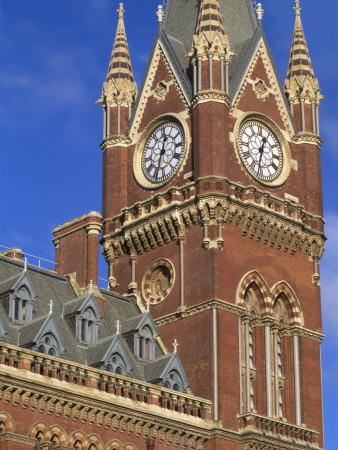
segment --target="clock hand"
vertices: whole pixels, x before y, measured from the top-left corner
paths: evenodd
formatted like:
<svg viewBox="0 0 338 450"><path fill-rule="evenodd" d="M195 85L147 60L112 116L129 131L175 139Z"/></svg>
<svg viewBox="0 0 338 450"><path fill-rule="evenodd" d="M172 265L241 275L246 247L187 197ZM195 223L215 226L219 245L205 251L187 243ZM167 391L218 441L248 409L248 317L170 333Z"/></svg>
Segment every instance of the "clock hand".
<svg viewBox="0 0 338 450"><path fill-rule="evenodd" d="M264 151L264 147L266 142L266 138L264 136L262 140L263 144L259 149L260 154L259 165L259 169L260 169L262 158Z"/></svg>
<svg viewBox="0 0 338 450"><path fill-rule="evenodd" d="M165 136L163 139L162 144L162 148L160 152L160 156L158 166L156 171L155 178L157 178L158 174L161 164L164 153L165 155L165 150L164 145L165 147L165 142L167 141L167 137Z"/></svg>

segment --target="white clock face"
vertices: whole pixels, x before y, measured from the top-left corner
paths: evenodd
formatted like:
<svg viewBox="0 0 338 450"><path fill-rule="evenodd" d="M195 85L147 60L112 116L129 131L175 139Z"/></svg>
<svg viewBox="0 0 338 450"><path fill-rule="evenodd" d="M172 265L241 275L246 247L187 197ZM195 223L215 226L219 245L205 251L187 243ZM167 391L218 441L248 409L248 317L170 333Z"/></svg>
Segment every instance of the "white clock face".
<svg viewBox="0 0 338 450"><path fill-rule="evenodd" d="M184 154L185 142L184 132L182 126L175 122L167 122L160 125L152 132L145 145L142 156L142 163L143 173L146 179L153 183L162 183L170 178L179 167Z"/></svg>
<svg viewBox="0 0 338 450"><path fill-rule="evenodd" d="M283 154L279 143L274 133L263 123L256 121L244 122L240 130L239 137L239 149L241 158L249 172L257 178L265 182L268 182L276 180L282 172L283 164Z"/></svg>

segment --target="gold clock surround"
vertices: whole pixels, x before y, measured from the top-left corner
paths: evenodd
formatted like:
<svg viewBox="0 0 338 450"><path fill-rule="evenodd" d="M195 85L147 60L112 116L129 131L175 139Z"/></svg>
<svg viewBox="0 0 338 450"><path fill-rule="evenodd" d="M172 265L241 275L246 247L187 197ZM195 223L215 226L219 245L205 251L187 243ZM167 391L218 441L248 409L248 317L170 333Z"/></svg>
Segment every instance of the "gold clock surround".
<svg viewBox="0 0 338 450"><path fill-rule="evenodd" d="M252 111L241 116L237 122L235 128L235 145L239 162L247 174L261 184L271 187L277 187L285 183L289 176L291 168L291 154L289 146L282 133L278 125L265 114ZM252 121L256 121L261 123L270 130L275 136L279 144L283 157L283 163L282 168L277 178L272 180L265 180L257 176L252 172L248 168L242 159L240 147L240 134L243 127L247 123Z"/></svg>
<svg viewBox="0 0 338 450"><path fill-rule="evenodd" d="M188 150L190 143L190 137L189 128L185 120L175 113L169 113L157 117L148 125L143 133L141 138L135 148L133 160L133 170L135 178L140 185L145 188L155 190L169 183L180 171L186 162ZM185 141L184 142L183 155L178 166L171 175L165 180L156 184L147 179L143 171L142 162L143 152L146 144L149 138L155 129L166 122L177 122L183 129Z"/></svg>

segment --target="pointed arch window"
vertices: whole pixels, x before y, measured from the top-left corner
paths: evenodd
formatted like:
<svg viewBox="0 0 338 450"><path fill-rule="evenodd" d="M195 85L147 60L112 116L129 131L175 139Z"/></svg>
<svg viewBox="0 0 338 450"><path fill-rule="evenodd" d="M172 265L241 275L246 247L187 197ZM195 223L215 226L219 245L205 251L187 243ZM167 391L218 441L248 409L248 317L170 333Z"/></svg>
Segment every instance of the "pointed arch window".
<svg viewBox="0 0 338 450"><path fill-rule="evenodd" d="M42 338L37 342L36 347L39 352L53 356L59 357L61 353L59 342L53 333L47 333L42 336Z"/></svg>
<svg viewBox="0 0 338 450"><path fill-rule="evenodd" d="M182 378L178 372L177 370L173 370L168 373L168 374L164 379L162 383L162 385L166 388L177 391L182 392L184 391L183 383Z"/></svg>
<svg viewBox="0 0 338 450"><path fill-rule="evenodd" d="M114 353L108 360L106 364L106 370L121 375L127 375L127 366L122 356L118 353Z"/></svg>

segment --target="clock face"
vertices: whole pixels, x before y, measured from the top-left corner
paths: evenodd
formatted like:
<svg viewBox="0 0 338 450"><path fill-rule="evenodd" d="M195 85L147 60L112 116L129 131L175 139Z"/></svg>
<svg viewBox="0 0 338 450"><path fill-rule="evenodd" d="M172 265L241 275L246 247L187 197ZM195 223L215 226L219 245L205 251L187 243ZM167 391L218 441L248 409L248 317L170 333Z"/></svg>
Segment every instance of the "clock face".
<svg viewBox="0 0 338 450"><path fill-rule="evenodd" d="M175 122L167 122L158 126L152 133L145 144L142 155L142 163L143 173L147 180L153 183L162 183L167 180L173 175L180 165L184 154L185 142L184 132L182 126Z"/></svg>
<svg viewBox="0 0 338 450"><path fill-rule="evenodd" d="M241 158L249 172L257 178L263 181L268 182L272 181L278 178L282 171L283 165L283 154L279 143L274 133L263 123L256 121L244 122L240 130L239 137L239 149Z"/></svg>

